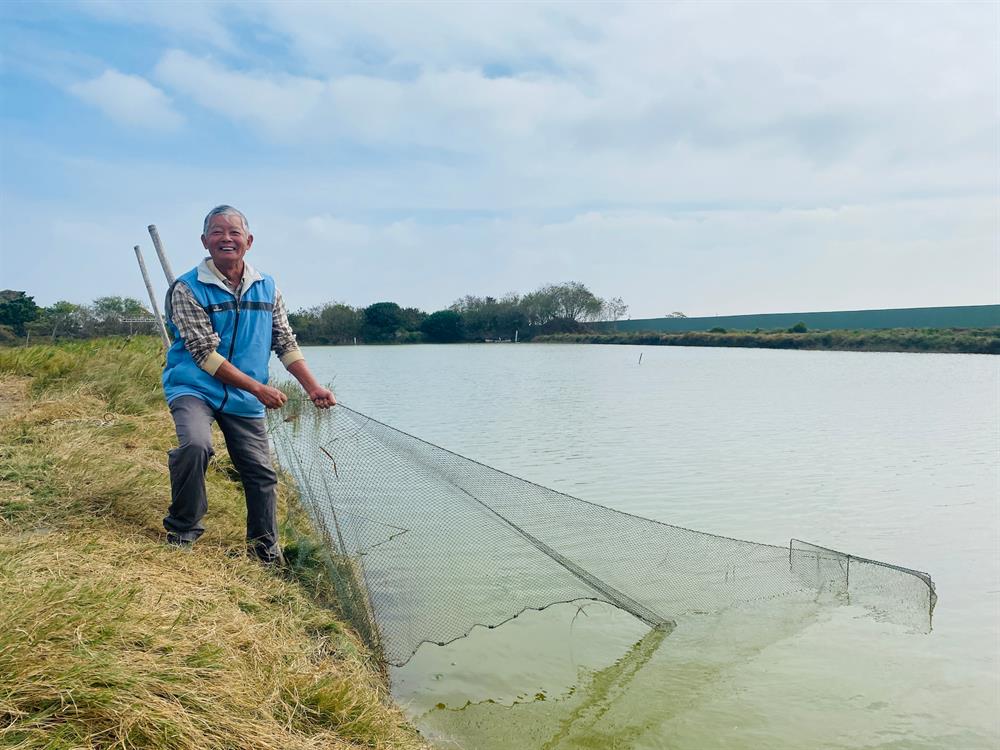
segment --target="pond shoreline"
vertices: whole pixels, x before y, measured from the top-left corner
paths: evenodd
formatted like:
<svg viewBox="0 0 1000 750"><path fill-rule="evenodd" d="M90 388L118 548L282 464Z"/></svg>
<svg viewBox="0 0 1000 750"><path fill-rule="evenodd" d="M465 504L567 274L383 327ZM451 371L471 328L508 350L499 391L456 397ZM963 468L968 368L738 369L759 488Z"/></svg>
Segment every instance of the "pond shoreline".
<svg viewBox="0 0 1000 750"><path fill-rule="evenodd" d="M843 329L806 331L784 330L758 331L724 330L692 331L673 333L651 331L602 333L583 330L579 332L531 335L528 331L517 341L510 338L495 340L466 340L443 342L411 338L403 340L370 342L359 340L351 342L318 341L302 335L297 337L300 346L332 347L377 346L500 344L519 343L596 344L747 348L798 350L926 353L1000 354L1000 327L985 328L941 328ZM30 346L24 341L0 343L2 349L16 349ZM153 336L136 335L117 339L126 343L132 340L155 340ZM102 340L85 338L58 342L62 345ZM43 339L39 344L57 345Z"/></svg>
<svg viewBox="0 0 1000 750"><path fill-rule="evenodd" d="M718 331L673 333L648 332L626 333L573 333L538 336L531 341L537 343L597 344L756 348L779 349L844 351L931 353L1000 354L1000 328L984 329L915 329L839 330L795 332L784 331L776 332Z"/></svg>

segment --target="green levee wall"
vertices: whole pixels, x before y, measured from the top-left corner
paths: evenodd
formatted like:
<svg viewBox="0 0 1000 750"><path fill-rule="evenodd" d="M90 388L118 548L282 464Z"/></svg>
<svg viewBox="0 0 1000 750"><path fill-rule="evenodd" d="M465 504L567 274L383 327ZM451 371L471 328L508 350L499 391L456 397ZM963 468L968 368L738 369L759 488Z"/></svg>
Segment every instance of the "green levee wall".
<svg viewBox="0 0 1000 750"><path fill-rule="evenodd" d="M599 332L671 332L704 331L717 327L733 330L753 330L758 328L764 331L789 328L800 322L810 330L911 328L987 328L1000 326L1000 305L963 306L820 312L782 313L703 317L638 319L593 323L593 328Z"/></svg>

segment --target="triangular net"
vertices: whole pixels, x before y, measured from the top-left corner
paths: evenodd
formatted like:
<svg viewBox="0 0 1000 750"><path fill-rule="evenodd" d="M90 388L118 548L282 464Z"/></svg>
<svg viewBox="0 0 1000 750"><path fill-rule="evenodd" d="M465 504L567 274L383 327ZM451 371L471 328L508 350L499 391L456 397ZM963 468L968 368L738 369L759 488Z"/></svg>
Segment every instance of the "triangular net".
<svg viewBox="0 0 1000 750"><path fill-rule="evenodd" d="M361 625L388 664L403 665L425 641L442 645L466 635L475 626L495 627L527 610L580 600L602 601L623 609L654 628L671 628L687 614L717 612L740 604L806 596L822 602L862 604L883 617L927 631L936 598L929 575L793 540L786 548L707 534L632 515L566 495L490 467L403 432L340 404L327 412L318 410L294 398L283 409L270 413L271 434L280 465L294 478L304 505L335 559L351 561L347 569L357 571L364 606L356 609L372 620Z"/></svg>

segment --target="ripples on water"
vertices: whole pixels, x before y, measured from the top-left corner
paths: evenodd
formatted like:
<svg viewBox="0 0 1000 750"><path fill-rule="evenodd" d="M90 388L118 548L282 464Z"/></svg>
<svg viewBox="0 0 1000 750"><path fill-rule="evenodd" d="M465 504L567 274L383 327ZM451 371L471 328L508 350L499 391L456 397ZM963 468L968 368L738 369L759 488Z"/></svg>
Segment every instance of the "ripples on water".
<svg viewBox="0 0 1000 750"><path fill-rule="evenodd" d="M702 531L783 545L792 537L931 572L941 594L932 635L919 635L882 623L851 607L819 611L805 602L738 610L721 617L688 620L637 664L630 650L647 631L630 617L603 605L552 608L443 648L425 647L408 666L393 673L395 693L428 732L466 748L805 748L993 748L1000 742L997 627L1000 622L1000 563L998 559L998 359L980 356L557 345L455 345L451 346L307 348L307 358L321 379L332 379L342 401L392 425L498 468L593 502Z"/></svg>

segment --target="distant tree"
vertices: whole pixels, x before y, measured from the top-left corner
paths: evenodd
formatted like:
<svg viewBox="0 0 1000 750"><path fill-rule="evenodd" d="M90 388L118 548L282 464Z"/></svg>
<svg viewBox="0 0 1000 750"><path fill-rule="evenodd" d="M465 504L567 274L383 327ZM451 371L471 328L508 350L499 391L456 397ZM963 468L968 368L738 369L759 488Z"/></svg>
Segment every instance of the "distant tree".
<svg viewBox="0 0 1000 750"><path fill-rule="evenodd" d="M528 323L533 326L541 326L554 319L562 319L574 322L594 320L600 317L603 307L603 302L580 282L567 282L560 284L552 284L546 285L524 296L521 305Z"/></svg>
<svg viewBox="0 0 1000 750"><path fill-rule="evenodd" d="M541 325L559 316L559 304L556 296L552 291L553 287L551 285L524 295L521 304L527 324L533 326Z"/></svg>
<svg viewBox="0 0 1000 750"><path fill-rule="evenodd" d="M92 303L93 315L100 320L114 320L124 317L139 317L150 314L143 304L136 299L128 297L112 296L96 298Z"/></svg>
<svg viewBox="0 0 1000 750"><path fill-rule="evenodd" d="M305 344L312 344L327 343L320 340L319 335L320 307L304 308L288 313L288 320L299 342Z"/></svg>
<svg viewBox="0 0 1000 750"><path fill-rule="evenodd" d="M516 331L527 326L528 322L525 313L522 300L516 293L510 293L499 299L489 296L483 297L468 295L456 301L449 309L461 314L466 338L472 340L513 338Z"/></svg>
<svg viewBox="0 0 1000 750"><path fill-rule="evenodd" d="M788 332L793 333L805 333L808 331L807 327L804 323L800 321L788 329Z"/></svg>
<svg viewBox="0 0 1000 750"><path fill-rule="evenodd" d="M128 334L134 330L134 325L124 321L128 318L149 318L153 316L140 301L131 297L108 296L95 299L88 308L88 314L83 322L84 334L88 336L102 336Z"/></svg>
<svg viewBox="0 0 1000 750"><path fill-rule="evenodd" d="M515 333L526 328L528 324L522 303L522 299L517 293L509 292L496 301L493 319L493 338L514 338Z"/></svg>
<svg viewBox="0 0 1000 750"><path fill-rule="evenodd" d="M75 337L83 335L83 322L89 319L89 314L84 306L62 300L42 310L42 317L38 321L38 327L47 334L54 342L59 334Z"/></svg>
<svg viewBox="0 0 1000 750"><path fill-rule="evenodd" d="M35 303L33 298L22 291L4 290L0 292L0 324L8 325L17 336L24 336L26 332L26 325L37 318L41 310Z"/></svg>
<svg viewBox="0 0 1000 750"><path fill-rule="evenodd" d="M558 304L558 317L574 321L594 320L600 315L602 307L602 301L591 292L586 286L579 282L567 282L550 288L554 295Z"/></svg>
<svg viewBox="0 0 1000 750"><path fill-rule="evenodd" d="M402 313L404 321L404 328L408 331L419 331L422 323L428 314L414 307L402 308Z"/></svg>
<svg viewBox="0 0 1000 750"><path fill-rule="evenodd" d="M419 328L431 341L444 343L460 341L464 338L464 326L462 314L452 309L436 311L425 318Z"/></svg>
<svg viewBox="0 0 1000 750"><path fill-rule="evenodd" d="M353 340L360 334L363 321L361 312L357 309L342 303L327 304L322 310L320 316L320 328L323 336L327 338L329 343L346 343Z"/></svg>
<svg viewBox="0 0 1000 750"><path fill-rule="evenodd" d="M331 302L322 305L300 310L289 314L289 321L299 341L305 344L331 344L350 343L360 334L362 323L362 311L343 303Z"/></svg>
<svg viewBox="0 0 1000 750"><path fill-rule="evenodd" d="M709 332L714 333L727 333L727 329L723 327L714 327L710 329L709 328Z"/></svg>
<svg viewBox="0 0 1000 750"><path fill-rule="evenodd" d="M406 316L398 304L391 302L378 302L366 307L363 312L363 325L362 330L365 340L372 342L383 342L395 340L400 332L405 331Z"/></svg>
<svg viewBox="0 0 1000 750"><path fill-rule="evenodd" d="M539 326L534 326L530 331L531 336L538 335L542 335L572 333L583 333L588 330L586 325L582 322L562 317L556 317Z"/></svg>
<svg viewBox="0 0 1000 750"><path fill-rule="evenodd" d="M627 315L629 307L620 297L615 297L608 300L604 300L602 305L603 315L606 320L617 321Z"/></svg>

